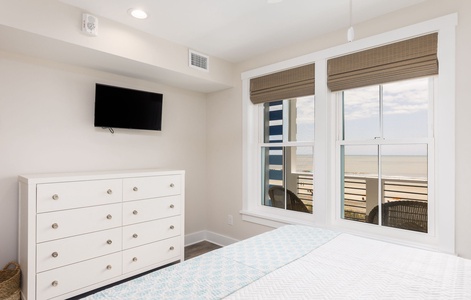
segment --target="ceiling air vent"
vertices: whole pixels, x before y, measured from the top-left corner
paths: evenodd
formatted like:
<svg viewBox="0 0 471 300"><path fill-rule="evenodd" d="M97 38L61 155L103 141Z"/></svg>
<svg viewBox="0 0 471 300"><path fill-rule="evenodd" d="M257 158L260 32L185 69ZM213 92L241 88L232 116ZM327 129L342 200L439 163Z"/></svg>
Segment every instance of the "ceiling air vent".
<svg viewBox="0 0 471 300"><path fill-rule="evenodd" d="M196 52L192 50L189 50L189 66L200 70L208 71L209 69L209 57L205 55Z"/></svg>

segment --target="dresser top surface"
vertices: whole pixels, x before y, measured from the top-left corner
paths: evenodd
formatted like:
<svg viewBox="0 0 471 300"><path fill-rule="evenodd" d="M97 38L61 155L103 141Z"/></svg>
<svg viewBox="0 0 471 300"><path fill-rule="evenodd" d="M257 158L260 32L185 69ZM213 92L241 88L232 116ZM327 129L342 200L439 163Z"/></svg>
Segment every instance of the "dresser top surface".
<svg viewBox="0 0 471 300"><path fill-rule="evenodd" d="M185 175L185 170L159 169L136 169L134 170L123 170L101 171L81 172L59 173L44 173L20 175L17 179L21 182L30 183L53 182L85 180L115 179L119 179L135 177L160 176L169 175Z"/></svg>

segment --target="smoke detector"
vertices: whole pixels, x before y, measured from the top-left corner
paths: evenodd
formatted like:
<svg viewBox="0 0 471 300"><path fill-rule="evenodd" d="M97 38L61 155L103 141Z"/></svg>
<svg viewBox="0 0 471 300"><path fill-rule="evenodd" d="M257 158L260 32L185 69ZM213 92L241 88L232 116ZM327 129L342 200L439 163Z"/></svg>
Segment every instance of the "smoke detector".
<svg viewBox="0 0 471 300"><path fill-rule="evenodd" d="M84 13L83 15L82 13L82 32L90 36L95 36L95 37L99 34L97 33L98 27L98 20L95 16L88 14Z"/></svg>

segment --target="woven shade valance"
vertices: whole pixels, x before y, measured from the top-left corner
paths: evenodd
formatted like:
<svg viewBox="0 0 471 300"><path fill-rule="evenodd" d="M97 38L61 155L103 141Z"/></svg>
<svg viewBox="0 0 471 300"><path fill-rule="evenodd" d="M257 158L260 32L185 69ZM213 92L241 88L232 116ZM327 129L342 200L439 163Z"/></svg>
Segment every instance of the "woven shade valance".
<svg viewBox="0 0 471 300"><path fill-rule="evenodd" d="M256 104L304 96L313 95L315 92L315 85L314 81L315 71L314 63L309 65L303 66L252 79L250 81L250 98L252 103Z"/></svg>
<svg viewBox="0 0 471 300"><path fill-rule="evenodd" d="M438 33L427 35L359 52L328 60L328 87L333 91L337 91L402 80L434 75L438 74L438 66L437 49Z"/></svg>

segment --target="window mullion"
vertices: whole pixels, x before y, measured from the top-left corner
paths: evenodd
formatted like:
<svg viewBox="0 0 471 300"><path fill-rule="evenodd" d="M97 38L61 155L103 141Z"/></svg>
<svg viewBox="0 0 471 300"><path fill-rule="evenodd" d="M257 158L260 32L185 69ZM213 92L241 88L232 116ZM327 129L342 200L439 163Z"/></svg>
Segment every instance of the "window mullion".
<svg viewBox="0 0 471 300"><path fill-rule="evenodd" d="M345 103L345 96L344 98L345 93L346 92L342 91L341 96L341 116L340 114L341 126L340 139L341 141L345 141Z"/></svg>
<svg viewBox="0 0 471 300"><path fill-rule="evenodd" d="M283 105L282 114L283 114L282 118L283 125L282 138L283 142L285 142L289 141L289 131L291 126L290 125L290 107L289 100L283 100Z"/></svg>
<svg viewBox="0 0 471 300"><path fill-rule="evenodd" d="M377 146L378 152L378 163L377 161L378 171L378 197L377 201L378 205L378 225L382 226L382 199L383 192L382 183L382 165L381 150L381 146L379 145Z"/></svg>
<svg viewBox="0 0 471 300"><path fill-rule="evenodd" d="M379 85L379 135L380 135L379 137L382 141L384 138L384 121L383 114L384 110L383 105L383 85Z"/></svg>
<svg viewBox="0 0 471 300"><path fill-rule="evenodd" d="M287 154L286 147L283 147L282 149L283 161L283 178L284 196L284 208L286 211L287 207L287 179L286 154Z"/></svg>
<svg viewBox="0 0 471 300"><path fill-rule="evenodd" d="M430 78L429 81L429 98L428 105L430 109L429 108L428 115L428 137L433 139L435 135L434 130L434 124L435 120L434 115L434 104L435 98L434 100L434 95L438 94L436 90L436 86L435 83L437 79L435 78Z"/></svg>
<svg viewBox="0 0 471 300"><path fill-rule="evenodd" d="M381 153L382 148L379 142L377 147L378 151L378 158L377 156L378 162L378 188L377 186L378 192L378 197L377 201L378 205L378 225L383 226L382 213L383 206L382 205L383 188L382 181L382 157ZM383 112L384 114L383 97L383 85L379 85L379 133L380 137L376 142L384 140L384 117Z"/></svg>
<svg viewBox="0 0 471 300"><path fill-rule="evenodd" d="M395 139L385 140L379 139L369 140L365 140L349 141L351 140L343 141L336 141L337 145L341 145L339 146L346 145L397 145L418 144L428 144L433 143L433 138L417 138L415 139Z"/></svg>

